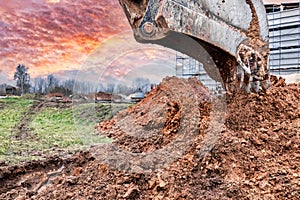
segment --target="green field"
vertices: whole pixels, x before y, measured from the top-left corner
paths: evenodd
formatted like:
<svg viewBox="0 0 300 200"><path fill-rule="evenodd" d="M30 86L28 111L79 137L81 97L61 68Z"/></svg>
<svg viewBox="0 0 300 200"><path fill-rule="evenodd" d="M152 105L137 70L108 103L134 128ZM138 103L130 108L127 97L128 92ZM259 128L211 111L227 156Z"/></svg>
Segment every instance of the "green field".
<svg viewBox="0 0 300 200"><path fill-rule="evenodd" d="M18 98L8 98L4 99L0 99L0 161L4 161L7 163L14 163L36 159L41 159L48 156L72 153L79 150L94 144L111 142L108 138L98 135L94 129L96 123L110 118L120 110L128 107L128 104L122 104L114 105L109 103L105 104L80 104L76 105L72 104L65 105L61 103L54 103Z"/></svg>

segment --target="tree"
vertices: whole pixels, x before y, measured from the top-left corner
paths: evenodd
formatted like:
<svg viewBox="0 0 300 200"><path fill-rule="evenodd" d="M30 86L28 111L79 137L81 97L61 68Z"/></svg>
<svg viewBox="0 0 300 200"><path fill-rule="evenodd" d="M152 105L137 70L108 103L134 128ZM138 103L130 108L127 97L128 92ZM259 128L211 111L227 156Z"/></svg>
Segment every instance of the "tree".
<svg viewBox="0 0 300 200"><path fill-rule="evenodd" d="M115 84L113 83L109 83L108 82L107 87L105 92L112 94L113 93L115 88Z"/></svg>
<svg viewBox="0 0 300 200"><path fill-rule="evenodd" d="M135 89L137 90L141 90L141 91L145 92L149 91L150 85L150 81L149 79L141 78L136 78L133 84Z"/></svg>
<svg viewBox="0 0 300 200"><path fill-rule="evenodd" d="M63 87L72 92L73 94L73 89L75 82L75 80L74 79L71 79L67 80L62 83Z"/></svg>
<svg viewBox="0 0 300 200"><path fill-rule="evenodd" d="M41 77L38 77L34 79L33 82L33 92L39 94L44 94L46 91L46 80Z"/></svg>
<svg viewBox="0 0 300 200"><path fill-rule="evenodd" d="M14 75L14 79L16 82L17 88L18 86L21 90L21 94L28 93L30 90L30 76L28 72L28 68L21 64L19 64L16 69L16 71Z"/></svg>
<svg viewBox="0 0 300 200"><path fill-rule="evenodd" d="M126 86L128 85L122 84L120 84L116 86L114 90L114 93L117 94L122 94L127 96L133 93L134 91L134 89L130 87Z"/></svg>
<svg viewBox="0 0 300 200"><path fill-rule="evenodd" d="M59 86L59 82L57 78L52 74L51 74L47 76L47 89L48 91L46 92L52 92L53 89Z"/></svg>

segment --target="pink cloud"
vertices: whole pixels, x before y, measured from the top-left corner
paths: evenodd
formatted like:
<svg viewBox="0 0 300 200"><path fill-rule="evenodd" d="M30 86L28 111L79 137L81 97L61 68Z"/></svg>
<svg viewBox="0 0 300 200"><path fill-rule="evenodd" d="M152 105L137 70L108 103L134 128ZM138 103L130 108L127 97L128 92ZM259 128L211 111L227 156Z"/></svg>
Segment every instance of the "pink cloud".
<svg viewBox="0 0 300 200"><path fill-rule="evenodd" d="M13 0L4 3L1 0L0 7L2 12L0 16L0 42L1 46L0 53L0 64L2 69L12 75L18 63L22 63L29 67L32 75L35 76L45 73L49 73L64 70L70 70L80 66L86 57L108 37L130 29L125 17L121 9L117 0L112 1L108 0L95 1L93 0L65 0L58 3L47 3L43 0L27 0L23 1Z"/></svg>

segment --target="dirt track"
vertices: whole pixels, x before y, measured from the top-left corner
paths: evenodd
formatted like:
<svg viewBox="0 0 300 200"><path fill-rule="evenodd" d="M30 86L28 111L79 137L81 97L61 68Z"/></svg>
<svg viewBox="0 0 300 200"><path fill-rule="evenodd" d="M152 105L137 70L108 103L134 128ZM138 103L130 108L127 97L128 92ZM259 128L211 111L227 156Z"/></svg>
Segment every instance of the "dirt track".
<svg viewBox="0 0 300 200"><path fill-rule="evenodd" d="M209 113L212 109L212 101L205 88L194 80L187 81L175 78L168 78L141 102L128 110L121 113L109 121L99 124L97 128L101 134L105 134L114 139L114 145L125 150L138 153L154 151L174 142L179 135L179 131L190 128L182 116L194 118L200 113L197 123L197 133L193 135L191 143L181 157L162 169L151 170L144 173L131 173L110 168L107 164L100 164L94 151L77 153L70 158L55 158L44 161L27 163L18 166L2 167L0 173L0 199L168 199L300 199L300 85L292 85L286 86L282 80L273 79L273 86L264 94L247 94L241 93L228 96L225 124L216 143L203 157L199 152L203 148L202 143L207 135L211 117ZM160 130L155 132L147 131L151 136L136 137L136 134L130 135L135 128L145 134L145 127ZM198 102L190 108L187 103L196 98ZM183 109L196 108L188 113Z"/></svg>
<svg viewBox="0 0 300 200"><path fill-rule="evenodd" d="M62 103L47 101L34 101L32 105L31 105L26 113L23 113L22 117L19 123L14 128L14 133L16 138L20 139L24 139L29 137L33 137L30 132L31 132L29 125L31 123L32 119L33 116L37 113L41 112L41 110L48 107L63 108L67 107L71 107L73 105L70 103Z"/></svg>

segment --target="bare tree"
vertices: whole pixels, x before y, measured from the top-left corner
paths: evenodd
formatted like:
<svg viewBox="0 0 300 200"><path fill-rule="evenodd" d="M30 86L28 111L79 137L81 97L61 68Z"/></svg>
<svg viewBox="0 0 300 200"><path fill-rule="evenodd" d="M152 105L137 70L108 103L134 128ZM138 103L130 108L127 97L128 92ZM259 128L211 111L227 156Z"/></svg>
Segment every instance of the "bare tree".
<svg viewBox="0 0 300 200"><path fill-rule="evenodd" d="M52 92L50 91L54 89L54 88L59 86L59 82L57 78L52 74L51 74L47 76L47 92Z"/></svg>
<svg viewBox="0 0 300 200"><path fill-rule="evenodd" d="M71 79L64 81L62 84L63 87L72 92L73 92L73 88L75 83L75 80L74 79Z"/></svg>
<svg viewBox="0 0 300 200"><path fill-rule="evenodd" d="M128 86L124 84L120 84L116 86L115 89L114 93L117 94L122 94L127 96L128 95L134 92L134 89L130 87L128 87Z"/></svg>
<svg viewBox="0 0 300 200"><path fill-rule="evenodd" d="M149 91L150 85L150 80L145 78L136 78L133 84L135 89L138 90L145 92Z"/></svg>
<svg viewBox="0 0 300 200"><path fill-rule="evenodd" d="M43 94L46 92L46 81L45 79L41 77L38 77L34 79L33 82L33 91L34 93Z"/></svg>
<svg viewBox="0 0 300 200"><path fill-rule="evenodd" d="M18 86L21 90L21 94L28 93L30 90L30 76L28 72L28 68L21 64L19 64L16 69L16 71L14 75L14 79L16 82L17 88Z"/></svg>

